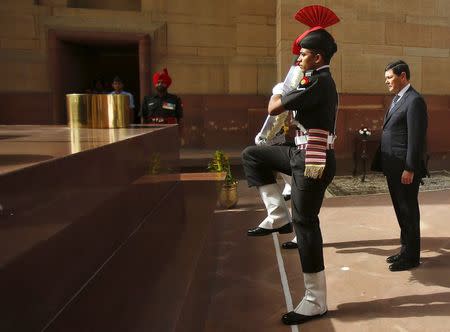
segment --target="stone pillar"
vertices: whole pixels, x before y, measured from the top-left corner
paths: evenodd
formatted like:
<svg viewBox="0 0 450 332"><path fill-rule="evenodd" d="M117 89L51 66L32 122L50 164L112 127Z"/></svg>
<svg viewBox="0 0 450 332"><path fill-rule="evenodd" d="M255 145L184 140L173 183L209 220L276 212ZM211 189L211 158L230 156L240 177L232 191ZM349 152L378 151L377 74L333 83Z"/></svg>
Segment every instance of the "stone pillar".
<svg viewBox="0 0 450 332"><path fill-rule="evenodd" d="M139 40L139 69L140 91L140 105L142 103L144 96L149 94L151 89L151 44L149 35L146 35Z"/></svg>
<svg viewBox="0 0 450 332"><path fill-rule="evenodd" d="M292 53L291 48L293 42L297 36L308 28L294 19L295 13L302 7L299 4L293 5L291 0L277 0L276 21L276 48L277 70L277 75L278 81L282 81L290 68L292 61Z"/></svg>
<svg viewBox="0 0 450 332"><path fill-rule="evenodd" d="M50 103L52 118L52 124L62 124L63 119L60 108L61 104L59 101L59 97L62 93L61 84L61 67L59 61L59 55L61 47L61 41L58 39L56 31L50 30L48 32L48 71L49 77L50 97Z"/></svg>

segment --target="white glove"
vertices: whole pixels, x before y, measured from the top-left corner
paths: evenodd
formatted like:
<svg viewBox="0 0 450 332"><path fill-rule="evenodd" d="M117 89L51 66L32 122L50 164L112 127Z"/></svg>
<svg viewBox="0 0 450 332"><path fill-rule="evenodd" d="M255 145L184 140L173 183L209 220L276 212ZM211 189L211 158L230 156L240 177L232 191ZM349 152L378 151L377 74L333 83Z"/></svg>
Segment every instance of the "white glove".
<svg viewBox="0 0 450 332"><path fill-rule="evenodd" d="M273 95L280 95L284 96L285 93L283 89L284 85L284 84L285 83L281 82L277 84L273 87L272 92Z"/></svg>
<svg viewBox="0 0 450 332"><path fill-rule="evenodd" d="M264 137L263 139L262 134L260 131L255 137L255 144L258 145L262 145L264 142Z"/></svg>

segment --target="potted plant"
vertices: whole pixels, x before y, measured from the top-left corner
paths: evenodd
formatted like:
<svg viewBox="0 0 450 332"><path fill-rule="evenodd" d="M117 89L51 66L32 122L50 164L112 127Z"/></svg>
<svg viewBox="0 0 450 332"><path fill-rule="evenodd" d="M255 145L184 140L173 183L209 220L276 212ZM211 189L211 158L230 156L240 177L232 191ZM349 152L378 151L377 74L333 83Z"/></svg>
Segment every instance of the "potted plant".
<svg viewBox="0 0 450 332"><path fill-rule="evenodd" d="M222 172L226 173L224 181L220 184L219 189L219 203L222 207L227 208L232 208L237 204L238 200L237 187L238 181L234 177L231 172L231 168L228 156L222 151L216 150L211 161L209 162L208 167L209 172Z"/></svg>

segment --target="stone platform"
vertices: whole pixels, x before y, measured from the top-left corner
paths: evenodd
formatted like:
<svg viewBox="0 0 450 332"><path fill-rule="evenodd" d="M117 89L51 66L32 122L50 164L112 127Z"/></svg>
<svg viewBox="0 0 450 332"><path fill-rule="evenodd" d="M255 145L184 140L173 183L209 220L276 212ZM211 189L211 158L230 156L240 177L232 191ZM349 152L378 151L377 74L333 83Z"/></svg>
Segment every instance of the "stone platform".
<svg viewBox="0 0 450 332"><path fill-rule="evenodd" d="M83 331L85 326L76 329L77 324L99 324L95 331L114 331L122 322L126 327L136 320L147 305L158 318L163 313L160 304L164 301L168 306L181 308L189 298L185 295L189 291L216 201L216 181L222 179L215 174L185 175L179 173L179 146L178 127L169 125L160 127L145 126L126 129L72 129L61 126L0 126L0 331ZM85 320L90 313L95 313L96 320ZM163 290L172 288L170 298ZM156 326L153 320L145 326ZM77 303L89 303L80 308ZM124 304L128 309L122 310Z"/></svg>
<svg viewBox="0 0 450 332"><path fill-rule="evenodd" d="M304 292L298 251L280 249L281 243L292 239L293 234L248 238L247 229L256 226L265 216L264 208L254 188L248 188L242 176L239 185L239 202L235 209L223 210L216 206L216 174L185 174L165 172L180 164L177 143L176 127L151 132L139 127L141 133L103 144L91 143L91 147L66 155L56 155L63 145L70 150L70 141L55 141L56 150L27 149L27 154L49 156L39 160L27 158L22 168L4 170L0 177L0 200L3 208L0 220L0 331L125 331L129 332L152 331L165 332L292 331L356 332L365 331L447 331L450 323L450 266L449 189L420 193L422 241L421 265L414 270L392 273L384 259L399 249L399 231L389 194L326 197L320 214L328 289L328 316L301 326L284 326L280 320L281 315L297 304ZM4 143L28 146L25 137L3 138L12 132L1 132ZM12 150L1 150L0 155L13 154Z"/></svg>

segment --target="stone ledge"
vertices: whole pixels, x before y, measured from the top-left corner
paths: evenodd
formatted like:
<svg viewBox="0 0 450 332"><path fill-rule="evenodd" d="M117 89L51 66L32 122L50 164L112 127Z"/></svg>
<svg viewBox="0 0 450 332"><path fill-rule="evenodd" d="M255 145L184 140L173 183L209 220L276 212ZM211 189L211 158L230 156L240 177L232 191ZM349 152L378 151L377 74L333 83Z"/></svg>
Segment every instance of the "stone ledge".
<svg viewBox="0 0 450 332"><path fill-rule="evenodd" d="M214 152L217 150L211 149L202 149L184 148L180 148L180 163L181 167L203 167L206 169L209 161L213 158ZM229 158L231 165L241 165L241 155L242 149L222 149Z"/></svg>

